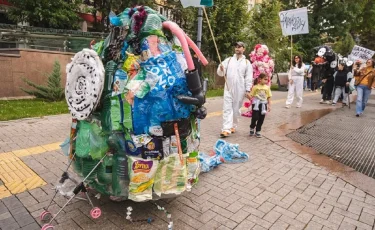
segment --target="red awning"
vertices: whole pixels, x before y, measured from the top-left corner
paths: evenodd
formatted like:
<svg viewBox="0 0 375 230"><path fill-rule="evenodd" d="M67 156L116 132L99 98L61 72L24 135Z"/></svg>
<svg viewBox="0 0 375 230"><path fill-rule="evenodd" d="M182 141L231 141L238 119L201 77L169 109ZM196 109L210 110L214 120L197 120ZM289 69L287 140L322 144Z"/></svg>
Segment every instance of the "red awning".
<svg viewBox="0 0 375 230"><path fill-rule="evenodd" d="M92 14L80 13L79 12L79 16L87 22L94 23L95 19L93 15ZM99 16L97 16L97 21L101 21L102 18Z"/></svg>
<svg viewBox="0 0 375 230"><path fill-rule="evenodd" d="M0 0L0 5L6 5L10 6L11 4L6 0Z"/></svg>

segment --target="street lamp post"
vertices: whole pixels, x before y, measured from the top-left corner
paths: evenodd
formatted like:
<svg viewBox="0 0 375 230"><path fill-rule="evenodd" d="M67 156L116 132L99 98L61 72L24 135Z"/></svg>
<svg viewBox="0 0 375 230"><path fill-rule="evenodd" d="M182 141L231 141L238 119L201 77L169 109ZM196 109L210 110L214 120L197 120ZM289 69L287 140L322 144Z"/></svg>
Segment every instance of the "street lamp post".
<svg viewBox="0 0 375 230"><path fill-rule="evenodd" d="M203 15L203 11L202 7L199 7L198 10L198 20L197 37L197 45L200 50L201 47L201 43L202 33L202 29Z"/></svg>

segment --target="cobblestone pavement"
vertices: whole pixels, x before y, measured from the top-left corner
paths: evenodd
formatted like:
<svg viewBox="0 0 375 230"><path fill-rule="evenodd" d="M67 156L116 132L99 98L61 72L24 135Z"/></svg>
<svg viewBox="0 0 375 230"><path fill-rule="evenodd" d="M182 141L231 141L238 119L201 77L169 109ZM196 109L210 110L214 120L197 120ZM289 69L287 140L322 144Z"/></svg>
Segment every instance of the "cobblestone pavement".
<svg viewBox="0 0 375 230"><path fill-rule="evenodd" d="M279 128L286 124L300 122L312 111L327 111L327 105L318 105L319 94L308 94L302 108L283 109L286 92L274 92L275 98L271 113L267 115L264 126L264 138L258 139L247 136L250 119L243 118L238 132L226 140L232 143L239 143L240 149L250 154L250 160L242 164L224 164L213 170L200 176L199 183L191 192L176 198L155 202L171 212L174 223L174 229L345 229L374 229L375 211L375 198L352 184L347 182L326 169L283 147L280 141L287 137L280 135ZM57 182L66 166L67 160L60 150L46 151L36 154L19 155L20 159L48 184L0 199L0 229L40 229L39 215L53 196L52 186ZM89 217L90 206L84 201L76 201L66 207L53 224L59 229L167 229L166 216L150 202L136 203L129 201L118 203L110 202L105 196L98 200L93 198L94 204L102 209L102 216L95 220ZM64 141L69 132L70 118L67 114L39 119L32 119L0 123L0 152L6 152ZM208 152L217 140L221 125L220 111L222 106L222 98L208 100L207 106L212 114L202 122L202 138L201 151ZM125 218L127 206L132 206L134 210L132 216L142 219L151 217L155 220L150 224L143 222L130 223ZM50 210L55 212L67 201L63 197L57 196Z"/></svg>

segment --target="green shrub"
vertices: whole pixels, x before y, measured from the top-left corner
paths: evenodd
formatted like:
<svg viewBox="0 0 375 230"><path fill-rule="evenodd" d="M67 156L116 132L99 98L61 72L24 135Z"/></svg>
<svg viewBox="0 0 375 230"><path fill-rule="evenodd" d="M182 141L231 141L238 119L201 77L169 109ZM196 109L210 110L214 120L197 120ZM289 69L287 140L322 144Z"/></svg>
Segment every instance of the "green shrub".
<svg viewBox="0 0 375 230"><path fill-rule="evenodd" d="M35 89L30 90L20 87L23 91L30 95L34 96L37 98L39 98L51 101L60 101L64 99L64 89L61 85L61 78L60 63L57 61L55 61L53 70L50 74L46 74L48 78L47 80L47 84L46 86L42 85L39 85L25 78L21 79L30 86L31 86Z"/></svg>

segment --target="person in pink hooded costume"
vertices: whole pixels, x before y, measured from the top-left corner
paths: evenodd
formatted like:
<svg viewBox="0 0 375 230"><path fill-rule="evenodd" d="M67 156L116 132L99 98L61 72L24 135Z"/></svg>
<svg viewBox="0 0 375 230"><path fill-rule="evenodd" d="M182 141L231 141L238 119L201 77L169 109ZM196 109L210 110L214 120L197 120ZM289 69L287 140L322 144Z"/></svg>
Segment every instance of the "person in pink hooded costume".
<svg viewBox="0 0 375 230"><path fill-rule="evenodd" d="M254 48L254 50L250 53L249 57L253 67L253 74L254 84L252 85L256 85L257 81L257 79L261 73L263 73L267 74L269 80L268 83L269 87L271 84L271 80L274 69L274 62L270 56L267 54L269 54L269 50L267 46L261 44L257 44ZM249 110L242 114L242 115L247 117L251 117L253 113ZM245 107L250 104L250 108L251 108L252 101L250 101L250 103L245 103Z"/></svg>

